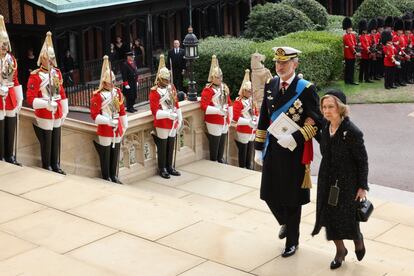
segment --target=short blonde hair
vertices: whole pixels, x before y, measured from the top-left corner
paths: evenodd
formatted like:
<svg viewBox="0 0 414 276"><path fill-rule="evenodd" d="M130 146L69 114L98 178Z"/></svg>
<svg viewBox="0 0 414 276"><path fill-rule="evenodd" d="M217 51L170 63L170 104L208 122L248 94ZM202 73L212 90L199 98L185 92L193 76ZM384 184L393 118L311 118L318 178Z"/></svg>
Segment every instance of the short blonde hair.
<svg viewBox="0 0 414 276"><path fill-rule="evenodd" d="M322 107L323 101L328 98L333 98L338 107L339 113L342 118L350 116L349 115L350 111L349 106L345 104L335 96L330 94L326 95L324 95L320 100L320 108L321 112L323 112Z"/></svg>

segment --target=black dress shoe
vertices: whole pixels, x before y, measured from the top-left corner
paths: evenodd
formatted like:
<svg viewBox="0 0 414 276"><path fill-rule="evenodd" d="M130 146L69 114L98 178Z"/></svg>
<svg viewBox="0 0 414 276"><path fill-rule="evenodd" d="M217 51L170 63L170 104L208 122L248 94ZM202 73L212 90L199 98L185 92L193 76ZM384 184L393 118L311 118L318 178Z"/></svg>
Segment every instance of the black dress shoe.
<svg viewBox="0 0 414 276"><path fill-rule="evenodd" d="M408 85L404 82L400 82L399 85L402 86L406 86Z"/></svg>
<svg viewBox="0 0 414 276"><path fill-rule="evenodd" d="M282 239L286 238L287 234L287 227L286 225L282 225L279 232L278 237L279 235L279 239Z"/></svg>
<svg viewBox="0 0 414 276"><path fill-rule="evenodd" d="M294 246L290 246L285 248L283 254L282 252L282 257L286 257L284 258L294 255L298 247L297 245L292 245Z"/></svg>
<svg viewBox="0 0 414 276"><path fill-rule="evenodd" d="M398 87L394 85L390 87L393 89L397 89Z"/></svg>
<svg viewBox="0 0 414 276"><path fill-rule="evenodd" d="M176 170L174 169L176 168L167 168L168 173L171 175L175 176L179 176L182 174Z"/></svg>
<svg viewBox="0 0 414 276"><path fill-rule="evenodd" d="M111 177L111 182L118 184L123 184L117 176L111 176L110 179Z"/></svg>
<svg viewBox="0 0 414 276"><path fill-rule="evenodd" d="M170 175L166 169L167 168L162 168L164 169L160 169L159 175L163 178L168 179L170 178Z"/></svg>
<svg viewBox="0 0 414 276"><path fill-rule="evenodd" d="M335 269L339 268L342 264L343 261L345 261L345 257L348 253L347 249L345 249L345 254L342 256L334 259L330 264L330 269L334 270Z"/></svg>
<svg viewBox="0 0 414 276"><path fill-rule="evenodd" d="M364 82L369 83L375 83L371 80L367 80Z"/></svg>

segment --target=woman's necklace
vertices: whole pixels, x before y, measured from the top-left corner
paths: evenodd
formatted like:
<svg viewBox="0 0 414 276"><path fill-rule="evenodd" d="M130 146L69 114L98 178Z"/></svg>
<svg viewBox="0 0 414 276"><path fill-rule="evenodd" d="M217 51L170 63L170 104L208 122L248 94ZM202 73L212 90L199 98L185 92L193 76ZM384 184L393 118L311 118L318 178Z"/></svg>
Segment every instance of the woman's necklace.
<svg viewBox="0 0 414 276"><path fill-rule="evenodd" d="M343 120L344 119L341 119L337 126L334 128L331 123L329 126L329 128L330 136L334 136L337 130L341 124Z"/></svg>

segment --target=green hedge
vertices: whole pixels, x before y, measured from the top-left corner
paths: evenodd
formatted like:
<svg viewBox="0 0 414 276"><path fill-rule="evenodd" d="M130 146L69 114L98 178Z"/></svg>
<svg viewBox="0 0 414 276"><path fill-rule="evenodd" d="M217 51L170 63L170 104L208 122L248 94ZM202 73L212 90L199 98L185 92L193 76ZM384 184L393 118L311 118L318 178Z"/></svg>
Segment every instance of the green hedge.
<svg viewBox="0 0 414 276"><path fill-rule="evenodd" d="M267 3L263 5L255 5L246 22L246 29L244 33L244 37L258 41L263 41L267 40L290 33L302 30L311 30L315 27L312 21L301 11L292 7L292 6L283 4Z"/></svg>
<svg viewBox="0 0 414 276"><path fill-rule="evenodd" d="M343 33L342 24L344 17L345 16L337 15L328 15L328 23L326 29L326 31L333 32L340 34L342 34Z"/></svg>
<svg viewBox="0 0 414 276"><path fill-rule="evenodd" d="M410 12L414 12L414 0L387 0L397 8L399 9L401 13Z"/></svg>
<svg viewBox="0 0 414 276"><path fill-rule="evenodd" d="M318 31L304 31L294 33L268 41L262 42L255 42L246 39L210 37L201 41L199 47L200 58L195 63L195 78L201 91L207 81L211 60L213 54L217 55L219 63L224 75L224 80L230 88L232 93L232 98L236 97L242 80L244 75L244 70L250 67L250 55L257 51L262 54L266 55L265 66L275 75L274 62L272 61L274 54L272 48L278 46L288 46L293 47L303 52L300 56L300 63L296 73L303 72L305 79L313 82L320 87L327 85L330 81L338 79L342 76L342 40L341 35Z"/></svg>
<svg viewBox="0 0 414 276"><path fill-rule="evenodd" d="M312 21L315 25L315 29L319 30L323 30L326 28L328 21L328 14L325 7L315 0L283 0L281 4L286 4L291 6L305 13L309 19L313 20Z"/></svg>
<svg viewBox="0 0 414 276"><path fill-rule="evenodd" d="M385 17L390 16L401 16L400 10L396 8L393 4L391 4L389 0L365 0L357 9L353 16L353 23L354 29L357 29L358 23L361 19L365 19L368 21L373 18L377 18L379 16Z"/></svg>

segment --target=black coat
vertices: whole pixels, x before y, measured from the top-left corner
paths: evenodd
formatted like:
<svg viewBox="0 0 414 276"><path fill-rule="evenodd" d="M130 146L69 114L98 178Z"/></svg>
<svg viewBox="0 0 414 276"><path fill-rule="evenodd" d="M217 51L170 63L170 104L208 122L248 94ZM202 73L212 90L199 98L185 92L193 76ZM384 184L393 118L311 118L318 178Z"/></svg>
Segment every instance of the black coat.
<svg viewBox="0 0 414 276"><path fill-rule="evenodd" d="M357 203L355 199L359 187L368 190L367 178L368 174L368 159L366 150L364 145L363 134L346 116L334 135L330 138L329 127L329 122L323 127L320 136L320 147L322 158L318 176L316 223L312 235L318 234L322 226L326 226L327 236L328 240L356 239L360 239L360 235L359 224L356 220L356 213ZM340 190L337 206L332 206L327 204L330 189L331 185L335 185L336 179Z"/></svg>
<svg viewBox="0 0 414 276"><path fill-rule="evenodd" d="M183 49L179 48L179 50L177 54L176 55L175 50L174 48L168 51L167 67L171 70L171 64L169 63L172 63L172 69L175 74L181 74L182 70L186 69L185 68L185 62L184 58L185 52Z"/></svg>
<svg viewBox="0 0 414 276"><path fill-rule="evenodd" d="M272 203L273 206L299 206L310 202L310 194L309 189L302 189L301 187L304 179L305 167L302 163L302 159L305 139L299 130L292 134L298 146L292 151L282 147L277 143L277 139L271 135L265 158L263 162L262 177L260 195L261 199ZM270 119L273 112L281 107L293 97L296 95L296 88L299 78L296 76L284 94L279 89L279 78L274 78L265 85L263 101L259 119L258 130L266 130L271 123ZM296 122L300 127L304 127L304 122L307 117L311 117L315 122L317 127L320 128L322 121L322 116L319 109L319 98L316 92L315 86L311 84L302 92L298 99L303 105L293 114L288 111L285 113L292 118L297 115L301 118ZM264 144L256 139L255 146L256 150L263 150Z"/></svg>
<svg viewBox="0 0 414 276"><path fill-rule="evenodd" d="M136 93L137 91L137 85L138 71L136 66L135 63L130 64L126 61L122 64L121 71L123 83L127 82L130 87L131 88L127 90L124 89L124 94L126 90L129 94L130 93Z"/></svg>

